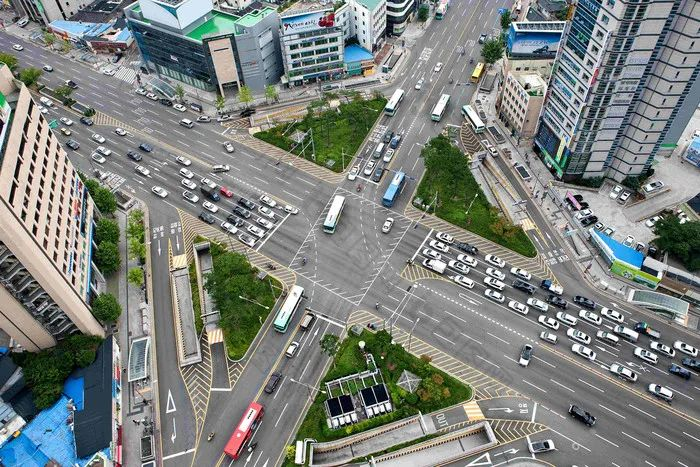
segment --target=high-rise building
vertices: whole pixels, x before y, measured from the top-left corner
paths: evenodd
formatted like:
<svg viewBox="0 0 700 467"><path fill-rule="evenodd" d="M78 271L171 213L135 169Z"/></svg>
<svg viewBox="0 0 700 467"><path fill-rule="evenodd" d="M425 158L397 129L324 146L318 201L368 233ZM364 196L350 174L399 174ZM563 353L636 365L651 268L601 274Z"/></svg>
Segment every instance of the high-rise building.
<svg viewBox="0 0 700 467"><path fill-rule="evenodd" d="M646 175L656 154L674 147L700 100L700 3L696 0L649 0L644 2L613 0L582 0L577 3L557 58L535 141L535 150L557 176L568 180L580 178L607 177L620 181L629 176Z"/></svg>
<svg viewBox="0 0 700 467"><path fill-rule="evenodd" d="M28 89L14 78L7 66L0 65L0 327L27 350L34 351L54 346L56 341L78 332L103 336L103 328L91 313L90 303L102 274L92 265L95 208L91 198L49 124L35 104Z"/></svg>
<svg viewBox="0 0 700 467"><path fill-rule="evenodd" d="M57 20L67 20L71 17L76 14L83 8L90 4L91 0L13 0L13 4L32 20L47 25L51 22Z"/></svg>
<svg viewBox="0 0 700 467"><path fill-rule="evenodd" d="M399 35L403 33L411 20L415 15L418 2L415 0L386 0L387 19L387 35Z"/></svg>

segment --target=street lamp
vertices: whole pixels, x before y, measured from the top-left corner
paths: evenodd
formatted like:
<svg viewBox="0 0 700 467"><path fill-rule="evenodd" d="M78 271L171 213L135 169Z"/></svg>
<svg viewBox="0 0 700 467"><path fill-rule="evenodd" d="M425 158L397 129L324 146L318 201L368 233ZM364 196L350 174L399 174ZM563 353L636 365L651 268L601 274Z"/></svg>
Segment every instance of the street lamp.
<svg viewBox="0 0 700 467"><path fill-rule="evenodd" d="M467 209L465 213L465 217L469 215L468 214L473 204L478 196L478 193L476 193L470 204Z"/></svg>
<svg viewBox="0 0 700 467"><path fill-rule="evenodd" d="M293 383L298 384L307 388L309 395L309 399L313 398L312 397L312 391L315 391L319 393L326 394L328 393L325 391L309 385L300 381L298 381L290 377L290 381Z"/></svg>
<svg viewBox="0 0 700 467"><path fill-rule="evenodd" d="M409 335L408 348L408 352L410 352L411 348L412 335L414 330L416 326L420 320L420 317L418 317L414 323L412 327Z"/></svg>
<svg viewBox="0 0 700 467"><path fill-rule="evenodd" d="M256 301L240 295L237 297L242 300L244 300L262 307L267 310L271 309L267 306L260 303Z"/></svg>

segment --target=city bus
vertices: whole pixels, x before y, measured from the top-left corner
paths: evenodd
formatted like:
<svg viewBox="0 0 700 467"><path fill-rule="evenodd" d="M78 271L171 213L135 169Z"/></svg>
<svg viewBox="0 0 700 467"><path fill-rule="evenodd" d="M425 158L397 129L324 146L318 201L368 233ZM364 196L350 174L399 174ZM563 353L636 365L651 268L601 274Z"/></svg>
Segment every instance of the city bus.
<svg viewBox="0 0 700 467"><path fill-rule="evenodd" d="M295 284L291 288L285 301L279 310L273 323L274 329L278 332L282 333L286 332L287 328L303 297L304 288Z"/></svg>
<svg viewBox="0 0 700 467"><path fill-rule="evenodd" d="M481 133L485 130L485 126L483 122L480 118L476 111L469 105L462 106L461 112L464 117L471 125L475 133Z"/></svg>
<svg viewBox="0 0 700 467"><path fill-rule="evenodd" d="M387 115L393 116L397 109L405 94L405 92L401 89L397 89L392 96L386 105L384 110Z"/></svg>
<svg viewBox="0 0 700 467"><path fill-rule="evenodd" d="M396 199L401 192L405 182L406 178L405 173L401 172L396 172L392 180L385 193L383 198L382 203L385 207L392 207Z"/></svg>
<svg viewBox="0 0 700 467"><path fill-rule="evenodd" d="M475 83L478 83L482 75L484 68L484 63L478 62L471 77L471 81Z"/></svg>
<svg viewBox="0 0 700 467"><path fill-rule="evenodd" d="M341 216L345 203L345 196L336 195L332 203L325 220L323 226L323 231L327 233L334 233Z"/></svg>
<svg viewBox="0 0 700 467"><path fill-rule="evenodd" d="M238 459L244 447L258 427L262 420L264 412L264 407L256 402L251 402L231 437L224 448L224 453L235 460Z"/></svg>
<svg viewBox="0 0 700 467"><path fill-rule="evenodd" d="M435 19L439 20L443 19L448 9L450 4L450 0L441 0L437 8L436 7Z"/></svg>
<svg viewBox="0 0 700 467"><path fill-rule="evenodd" d="M440 121L449 103L450 99L450 95L446 94L442 94L438 102L432 111L431 116L432 121Z"/></svg>

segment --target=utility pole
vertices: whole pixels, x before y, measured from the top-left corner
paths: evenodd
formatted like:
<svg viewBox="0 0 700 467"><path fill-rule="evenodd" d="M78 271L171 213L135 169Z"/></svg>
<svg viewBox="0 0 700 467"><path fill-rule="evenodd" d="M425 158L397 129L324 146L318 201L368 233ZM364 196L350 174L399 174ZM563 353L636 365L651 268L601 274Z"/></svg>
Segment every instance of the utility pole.
<svg viewBox="0 0 700 467"><path fill-rule="evenodd" d="M414 323L411 329L409 336L408 348L408 352L410 352L411 348L412 336L414 330L416 326L420 320L420 317L418 317Z"/></svg>

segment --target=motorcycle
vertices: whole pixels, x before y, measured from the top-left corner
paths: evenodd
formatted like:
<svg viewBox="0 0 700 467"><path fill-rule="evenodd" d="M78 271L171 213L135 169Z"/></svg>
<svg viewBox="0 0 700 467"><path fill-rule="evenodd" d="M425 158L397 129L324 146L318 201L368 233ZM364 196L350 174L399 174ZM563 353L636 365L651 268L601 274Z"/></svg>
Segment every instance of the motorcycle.
<svg viewBox="0 0 700 467"><path fill-rule="evenodd" d="M276 268L277 267L272 264L273 263L268 263L267 266L267 268L271 270L275 270Z"/></svg>
<svg viewBox="0 0 700 467"><path fill-rule="evenodd" d="M248 452L252 452L257 446L257 442L255 443L250 444L248 448Z"/></svg>
<svg viewBox="0 0 700 467"><path fill-rule="evenodd" d="M356 190L358 192L360 192L362 188L360 184L358 184Z"/></svg>
<svg viewBox="0 0 700 467"><path fill-rule="evenodd" d="M214 432L210 432L207 438L207 442L209 442L214 438L215 434Z"/></svg>
<svg viewBox="0 0 700 467"><path fill-rule="evenodd" d="M473 58L470 58L469 63L472 64L473 64L474 60Z"/></svg>

